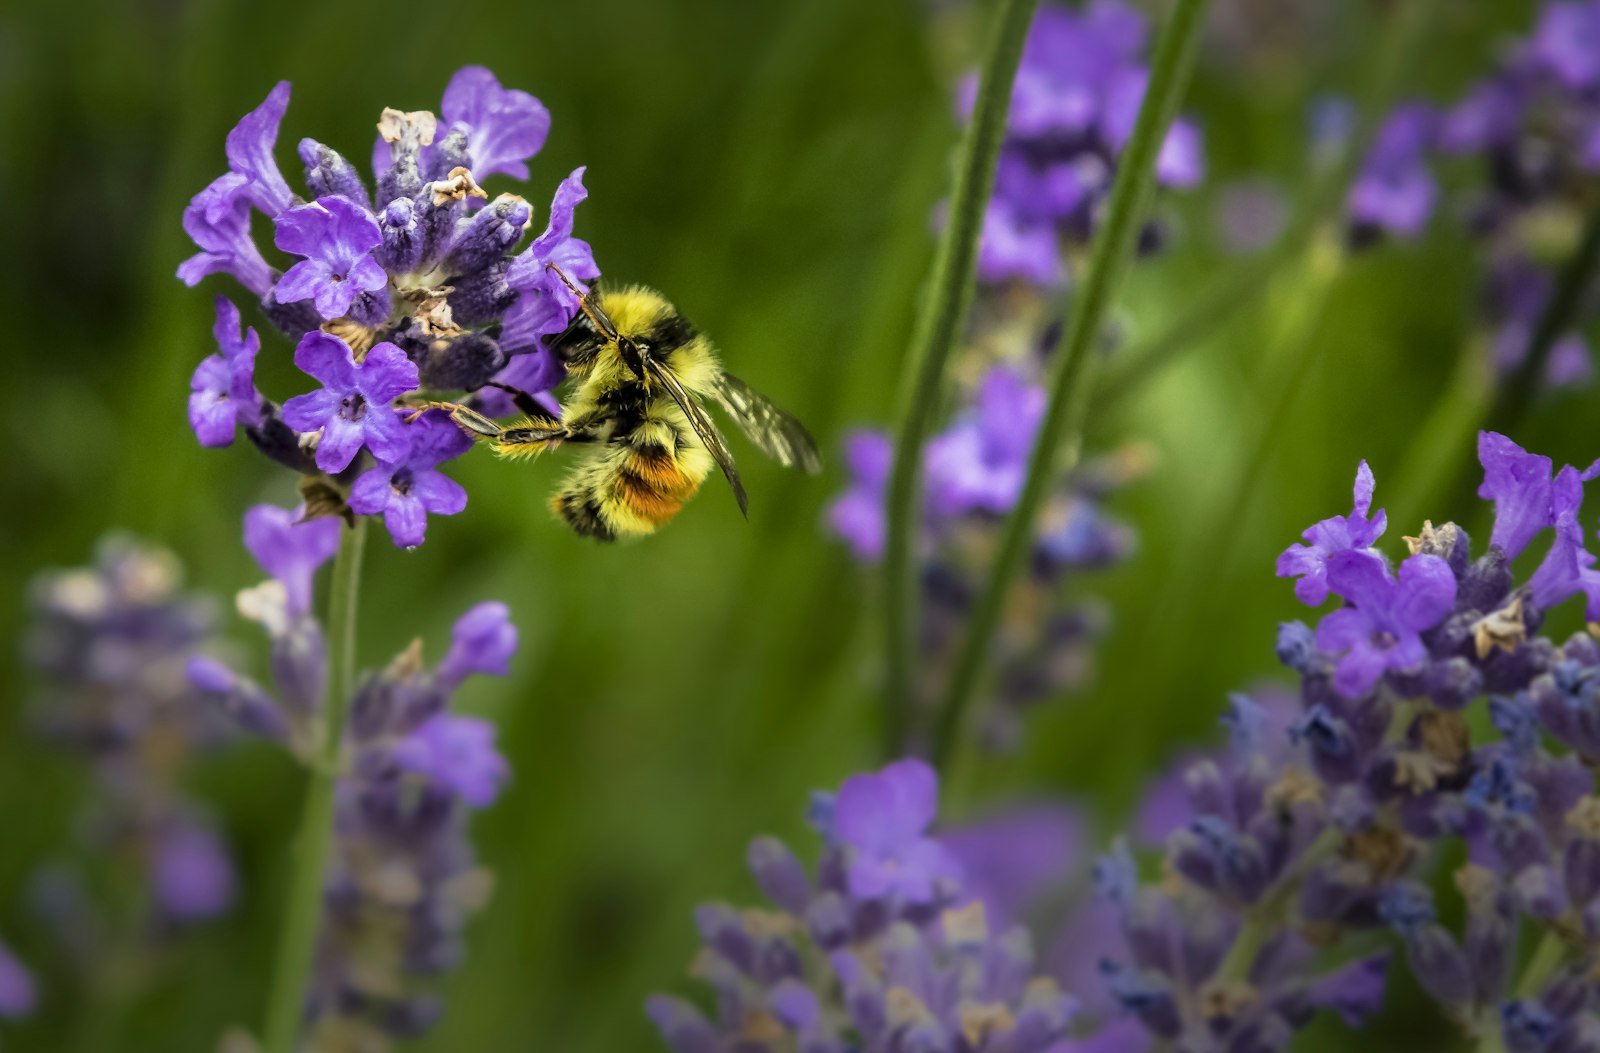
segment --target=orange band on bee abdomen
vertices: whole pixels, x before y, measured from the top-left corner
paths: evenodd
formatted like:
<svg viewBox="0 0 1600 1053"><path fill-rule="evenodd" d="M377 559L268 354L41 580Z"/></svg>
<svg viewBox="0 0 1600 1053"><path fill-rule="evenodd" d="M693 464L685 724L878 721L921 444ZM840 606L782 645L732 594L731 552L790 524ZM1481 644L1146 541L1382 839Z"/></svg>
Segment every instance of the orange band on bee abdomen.
<svg viewBox="0 0 1600 1053"><path fill-rule="evenodd" d="M699 482L685 473L681 465L660 446L649 445L637 447L628 452L619 474L628 475L635 478L643 488L651 489L664 496L677 497L681 502L696 492Z"/></svg>

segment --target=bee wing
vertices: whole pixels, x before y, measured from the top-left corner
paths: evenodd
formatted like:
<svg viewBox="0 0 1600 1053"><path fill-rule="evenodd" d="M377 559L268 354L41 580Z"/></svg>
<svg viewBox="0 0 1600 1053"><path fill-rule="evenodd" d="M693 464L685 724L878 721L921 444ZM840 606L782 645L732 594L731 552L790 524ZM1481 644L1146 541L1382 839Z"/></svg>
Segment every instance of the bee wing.
<svg viewBox="0 0 1600 1053"><path fill-rule="evenodd" d="M786 467L800 467L810 475L821 471L821 460L815 440L797 418L781 409L736 376L724 372L710 385L711 394L736 423L748 439L764 453Z"/></svg>
<svg viewBox="0 0 1600 1053"><path fill-rule="evenodd" d="M742 515L747 518L747 497L732 457L721 435L696 399L683 386L679 378L665 364L645 355L643 361L646 371L667 390L683 411L691 426L719 466L732 489Z"/></svg>

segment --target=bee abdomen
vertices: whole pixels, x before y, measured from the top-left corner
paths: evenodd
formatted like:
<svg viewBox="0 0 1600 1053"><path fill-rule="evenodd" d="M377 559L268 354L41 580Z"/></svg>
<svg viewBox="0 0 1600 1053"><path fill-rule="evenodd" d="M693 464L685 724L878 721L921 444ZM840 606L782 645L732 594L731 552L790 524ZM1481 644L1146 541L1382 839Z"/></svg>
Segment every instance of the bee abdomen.
<svg viewBox="0 0 1600 1053"><path fill-rule="evenodd" d="M608 496L617 504L615 520L639 526L641 532L649 532L671 520L698 488L699 481L686 473L675 457L659 444L645 444L631 448L618 466L610 481Z"/></svg>
<svg viewBox="0 0 1600 1053"><path fill-rule="evenodd" d="M604 542L615 541L617 534L605 521L600 504L593 490L585 485L560 490L551 498L551 507L555 514L567 523L578 535Z"/></svg>

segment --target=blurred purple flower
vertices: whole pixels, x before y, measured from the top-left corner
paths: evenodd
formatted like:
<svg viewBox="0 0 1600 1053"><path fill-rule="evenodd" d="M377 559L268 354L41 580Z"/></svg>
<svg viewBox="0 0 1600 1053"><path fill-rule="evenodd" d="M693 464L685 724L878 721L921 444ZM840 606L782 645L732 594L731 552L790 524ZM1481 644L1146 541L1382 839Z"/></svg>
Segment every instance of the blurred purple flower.
<svg viewBox="0 0 1600 1053"><path fill-rule="evenodd" d="M489 601L474 606L459 618L453 627L451 648L440 664L437 676L439 684L447 690L453 690L471 673L506 676L509 670L509 661L518 648L518 631L510 620L508 607L501 602Z"/></svg>
<svg viewBox="0 0 1600 1053"><path fill-rule="evenodd" d="M1438 120L1433 110L1422 104L1408 104L1393 110L1383 124L1350 191L1348 205L1352 221L1405 239L1419 235L1434 211L1438 186L1429 168L1427 154L1434 141Z"/></svg>
<svg viewBox="0 0 1600 1053"><path fill-rule="evenodd" d="M1076 809L1059 802L1042 802L1010 808L960 827L941 829L939 839L952 854L965 880L967 889L983 901L990 922L1001 927L1020 921L1039 896L1062 884L1085 856L1086 823Z"/></svg>
<svg viewBox="0 0 1600 1053"><path fill-rule="evenodd" d="M221 914L232 905L235 895L235 876L232 861L215 833L195 823L180 820L162 834L156 845L153 878L156 897L167 915L181 921L203 920Z"/></svg>
<svg viewBox="0 0 1600 1053"><path fill-rule="evenodd" d="M829 526L851 549L856 558L863 562L875 562L882 557L885 527L885 491L892 466L893 448L888 435L870 431L855 431L846 436L842 456L850 481L847 491L830 505L827 512Z"/></svg>
<svg viewBox="0 0 1600 1053"><path fill-rule="evenodd" d="M478 718L439 713L413 731L394 748L393 759L402 770L427 777L456 795L474 808L483 808L493 803L510 774L509 767L495 745L496 729L492 723Z"/></svg>
<svg viewBox="0 0 1600 1053"><path fill-rule="evenodd" d="M262 568L286 587L288 614L298 617L311 613L313 577L319 567L333 557L338 548L341 528L338 518L326 517L304 521L302 508L293 511L270 505L257 505L247 511L244 520L244 544Z"/></svg>
<svg viewBox="0 0 1600 1053"><path fill-rule="evenodd" d="M15 1019L29 1016L37 1006L38 994L33 976L12 953L5 944L0 943L0 1018Z"/></svg>
<svg viewBox="0 0 1600 1053"><path fill-rule="evenodd" d="M1600 4L1590 0L1557 0L1546 5L1531 39L1531 56L1571 89L1588 89L1600 83Z"/></svg>
<svg viewBox="0 0 1600 1053"><path fill-rule="evenodd" d="M934 900L937 882L957 876L960 867L943 844L926 835L937 813L938 777L929 766L917 759L892 762L879 773L851 776L840 788L834 810L834 833L838 840L852 849L848 874L851 895L866 899L888 898L910 903L925 903Z"/></svg>

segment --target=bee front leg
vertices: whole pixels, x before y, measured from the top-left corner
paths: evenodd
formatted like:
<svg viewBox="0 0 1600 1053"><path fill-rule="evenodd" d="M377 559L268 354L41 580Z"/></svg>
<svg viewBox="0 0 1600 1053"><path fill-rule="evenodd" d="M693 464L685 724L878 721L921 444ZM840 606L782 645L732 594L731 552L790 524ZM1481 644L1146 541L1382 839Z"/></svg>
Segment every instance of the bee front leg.
<svg viewBox="0 0 1600 1053"><path fill-rule="evenodd" d="M407 423L413 422L429 409L438 409L448 413L452 421L471 436L498 439L504 434L505 430L495 422L466 406L456 403L429 401L416 406L414 412L408 416Z"/></svg>

